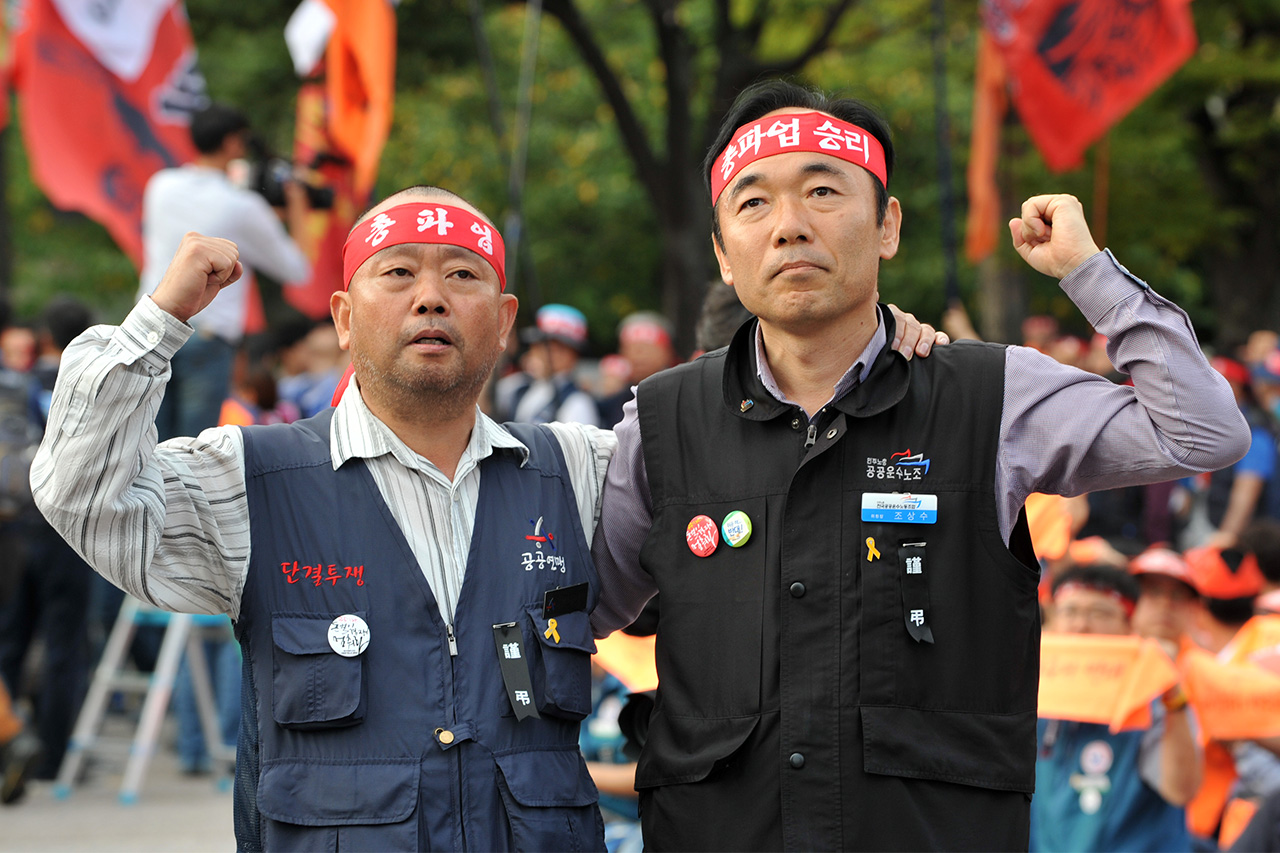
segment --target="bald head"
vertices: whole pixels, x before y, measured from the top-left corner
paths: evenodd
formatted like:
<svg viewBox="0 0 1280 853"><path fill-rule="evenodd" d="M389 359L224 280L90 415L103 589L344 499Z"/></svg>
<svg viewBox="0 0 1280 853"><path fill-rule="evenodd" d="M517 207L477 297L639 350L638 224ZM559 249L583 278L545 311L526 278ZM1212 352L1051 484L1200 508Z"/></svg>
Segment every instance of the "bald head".
<svg viewBox="0 0 1280 853"><path fill-rule="evenodd" d="M461 196L445 188L427 185L414 185L396 192L368 209L358 217L351 230L353 230L370 218L387 209L402 204L409 203L414 199L441 199L451 205L469 210L496 229L496 225L487 215Z"/></svg>

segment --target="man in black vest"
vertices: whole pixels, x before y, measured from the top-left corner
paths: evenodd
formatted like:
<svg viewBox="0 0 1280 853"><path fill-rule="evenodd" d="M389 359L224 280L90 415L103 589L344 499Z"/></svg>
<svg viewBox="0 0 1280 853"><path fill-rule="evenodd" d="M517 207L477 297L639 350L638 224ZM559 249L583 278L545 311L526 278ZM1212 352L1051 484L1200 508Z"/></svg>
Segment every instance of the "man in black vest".
<svg viewBox="0 0 1280 853"><path fill-rule="evenodd" d="M1230 464L1247 449L1248 433L1225 384L1204 360L1187 317L1095 246L1075 197L1032 197L1010 224L1014 245L1033 268L1054 277L1109 343L1109 355L1134 386L1117 386L1024 348L962 342L909 362L890 348L895 320L877 303L879 263L896 255L903 210L887 191L894 156L887 125L866 106L774 81L744 91L726 118L705 163L713 198L713 242L723 277L753 314L728 347L643 382L620 427L593 549L603 593L592 619L598 635L629 622L654 592L662 593L657 662L661 684L637 774L646 846L652 849L1026 849L1034 770L1039 638L1038 574L1021 505L1033 490L1065 494L1162 481Z"/></svg>

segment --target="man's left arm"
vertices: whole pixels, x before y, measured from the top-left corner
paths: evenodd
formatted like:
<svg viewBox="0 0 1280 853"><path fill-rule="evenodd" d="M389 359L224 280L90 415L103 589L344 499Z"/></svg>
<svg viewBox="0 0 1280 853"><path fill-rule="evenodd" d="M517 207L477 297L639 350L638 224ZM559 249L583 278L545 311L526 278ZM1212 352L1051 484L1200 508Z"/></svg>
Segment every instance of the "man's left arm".
<svg viewBox="0 0 1280 853"><path fill-rule="evenodd" d="M1038 196L1024 203L1023 216L1009 222L1016 250L1038 271L1059 277L1063 289L1098 332L1108 338L1108 355L1116 368L1132 377L1132 387L1115 385L1104 378L1065 366L1029 348L1011 347L1007 350L1000 455L997 472L1002 532L1006 539L1026 495L1034 491L1071 495L1117 487L1165 481L1230 465L1246 453L1250 433L1225 380L1211 367L1201 351L1189 318L1175 305L1159 296L1092 242L1079 201L1071 196Z"/></svg>

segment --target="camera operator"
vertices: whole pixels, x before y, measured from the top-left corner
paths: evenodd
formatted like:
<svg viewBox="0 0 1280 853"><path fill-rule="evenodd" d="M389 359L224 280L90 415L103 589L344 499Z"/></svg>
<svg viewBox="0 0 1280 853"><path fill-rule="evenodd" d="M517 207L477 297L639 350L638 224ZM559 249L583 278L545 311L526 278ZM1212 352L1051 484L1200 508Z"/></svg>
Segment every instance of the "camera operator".
<svg viewBox="0 0 1280 853"><path fill-rule="evenodd" d="M229 239L238 244L246 275L224 292L214 304L190 320L196 331L172 360L173 375L156 418L160 441L175 436L195 436L203 429L217 425L220 407L228 392L235 348L244 334L250 289L248 281L256 269L285 284L303 284L310 276L309 262L298 244L305 232L308 203L306 189L296 180L284 181L284 210L279 215L261 194L237 186L228 178L228 165L248 154L249 122L237 109L216 103L193 115L190 130L198 156L192 164L157 171L145 189L143 209L144 264L141 278L140 299L154 291L186 232L193 231Z"/></svg>

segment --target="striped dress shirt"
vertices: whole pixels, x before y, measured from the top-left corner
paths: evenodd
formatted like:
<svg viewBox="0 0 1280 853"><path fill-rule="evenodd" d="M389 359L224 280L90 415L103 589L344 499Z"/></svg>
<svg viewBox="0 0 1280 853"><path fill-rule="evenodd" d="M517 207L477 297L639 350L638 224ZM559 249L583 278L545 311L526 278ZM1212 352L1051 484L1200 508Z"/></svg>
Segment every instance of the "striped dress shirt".
<svg viewBox="0 0 1280 853"><path fill-rule="evenodd" d="M33 465L32 482L39 507L52 524L97 571L134 596L168 610L237 616L249 562L251 538L245 485L243 440L239 427L219 427L157 445L154 418L170 374L169 361L193 329L162 310L149 297L142 299L119 327L96 326L77 339L64 354L44 440ZM428 460L411 450L367 408L354 381L334 412L331 433L331 458L335 469L352 458L363 459L433 591L446 624L451 623L466 567L480 487L480 463L494 452L518 453L526 461L529 449L477 409L476 424L452 481ZM605 471L617 442L611 432L576 424L552 424L563 451L588 544L598 518Z"/></svg>

